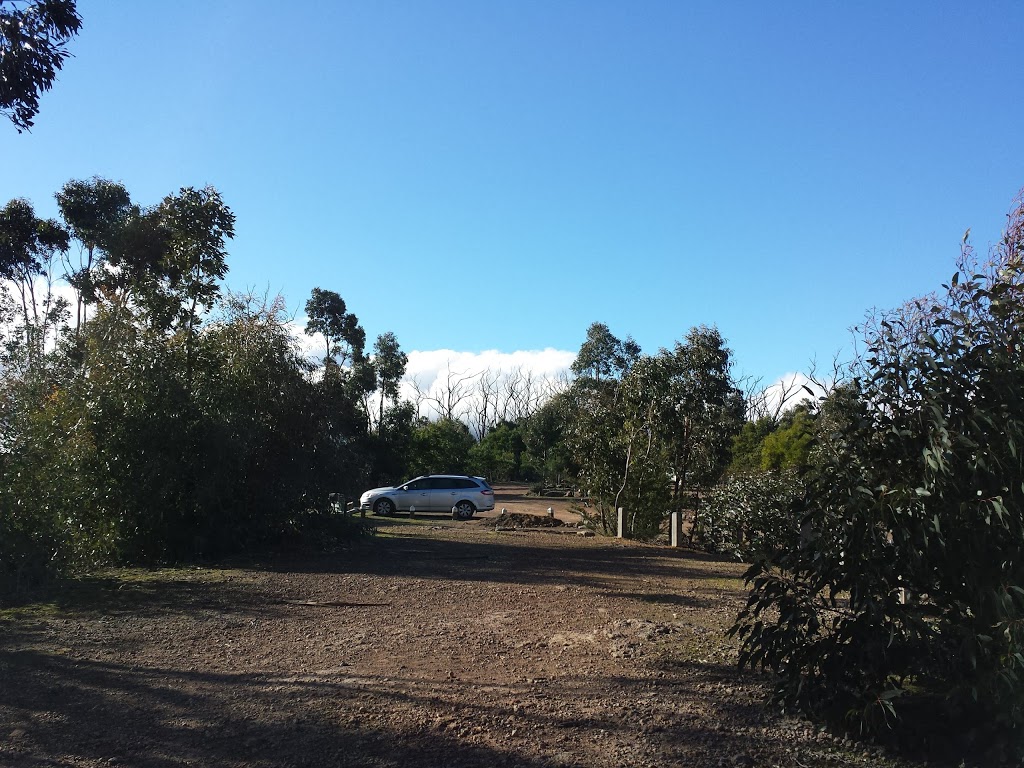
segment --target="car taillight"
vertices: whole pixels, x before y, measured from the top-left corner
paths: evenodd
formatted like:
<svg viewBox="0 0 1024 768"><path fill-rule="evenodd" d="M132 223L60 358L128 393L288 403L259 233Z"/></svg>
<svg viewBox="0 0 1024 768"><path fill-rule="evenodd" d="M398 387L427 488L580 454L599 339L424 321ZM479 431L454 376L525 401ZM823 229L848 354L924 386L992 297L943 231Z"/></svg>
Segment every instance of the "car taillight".
<svg viewBox="0 0 1024 768"><path fill-rule="evenodd" d="M482 489L481 492L484 495L493 495L493 490L489 489Z"/></svg>

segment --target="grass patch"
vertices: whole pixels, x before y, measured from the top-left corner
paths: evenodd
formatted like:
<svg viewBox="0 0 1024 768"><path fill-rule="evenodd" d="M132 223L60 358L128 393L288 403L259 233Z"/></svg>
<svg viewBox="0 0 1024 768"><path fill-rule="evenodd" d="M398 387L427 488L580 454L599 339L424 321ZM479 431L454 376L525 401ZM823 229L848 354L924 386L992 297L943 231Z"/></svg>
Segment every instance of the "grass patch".
<svg viewBox="0 0 1024 768"><path fill-rule="evenodd" d="M56 601L46 601L44 602L34 602L0 609L0 622L19 622L52 618L60 614L60 608Z"/></svg>

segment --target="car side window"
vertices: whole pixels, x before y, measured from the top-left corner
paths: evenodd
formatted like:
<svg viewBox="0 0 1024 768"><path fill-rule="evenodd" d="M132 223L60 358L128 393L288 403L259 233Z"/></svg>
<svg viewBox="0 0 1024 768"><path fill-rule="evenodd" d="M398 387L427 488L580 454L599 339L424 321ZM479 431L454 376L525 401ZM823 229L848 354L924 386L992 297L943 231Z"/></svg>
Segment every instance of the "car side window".
<svg viewBox="0 0 1024 768"><path fill-rule="evenodd" d="M408 490L413 491L425 490L430 487L428 486L429 480L425 479L421 479L409 483L405 486Z"/></svg>
<svg viewBox="0 0 1024 768"><path fill-rule="evenodd" d="M452 482L450 478L431 478L431 488L437 490L446 490L452 487Z"/></svg>
<svg viewBox="0 0 1024 768"><path fill-rule="evenodd" d="M471 480L467 479L460 479L456 481L457 483L457 487L461 489L476 489L477 485Z"/></svg>

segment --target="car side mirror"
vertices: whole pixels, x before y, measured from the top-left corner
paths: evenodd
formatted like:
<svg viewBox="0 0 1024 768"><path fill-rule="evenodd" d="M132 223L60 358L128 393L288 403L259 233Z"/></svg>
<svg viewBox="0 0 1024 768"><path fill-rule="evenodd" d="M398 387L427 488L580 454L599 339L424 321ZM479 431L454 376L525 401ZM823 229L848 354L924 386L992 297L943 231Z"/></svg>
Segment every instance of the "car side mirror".
<svg viewBox="0 0 1024 768"><path fill-rule="evenodd" d="M400 490L407 492L409 490L409 486L407 485L400 487Z"/></svg>

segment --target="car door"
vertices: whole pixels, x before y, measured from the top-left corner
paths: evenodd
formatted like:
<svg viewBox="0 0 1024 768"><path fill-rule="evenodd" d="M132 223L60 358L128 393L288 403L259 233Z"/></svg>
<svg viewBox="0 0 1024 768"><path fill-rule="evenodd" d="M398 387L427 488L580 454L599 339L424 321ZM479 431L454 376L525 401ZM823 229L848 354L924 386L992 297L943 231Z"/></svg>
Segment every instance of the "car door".
<svg viewBox="0 0 1024 768"><path fill-rule="evenodd" d="M430 509L437 512L449 512L456 501L457 488L455 487L457 480L453 478L435 477L431 478Z"/></svg>
<svg viewBox="0 0 1024 768"><path fill-rule="evenodd" d="M396 499L399 509L407 511L414 507L418 511L426 511L430 509L430 497L431 491L430 484L431 478L421 478L410 482L402 487L402 493Z"/></svg>

